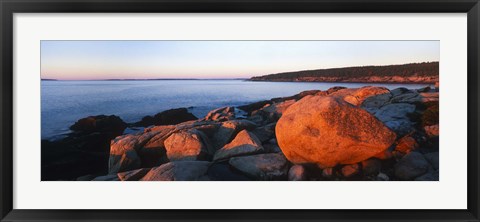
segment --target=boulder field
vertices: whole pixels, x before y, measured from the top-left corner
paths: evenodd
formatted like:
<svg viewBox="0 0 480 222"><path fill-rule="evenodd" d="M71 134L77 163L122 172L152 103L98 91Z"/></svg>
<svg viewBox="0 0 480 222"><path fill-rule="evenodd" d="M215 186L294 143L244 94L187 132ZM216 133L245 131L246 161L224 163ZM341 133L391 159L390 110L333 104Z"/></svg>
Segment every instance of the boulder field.
<svg viewBox="0 0 480 222"><path fill-rule="evenodd" d="M199 181L288 180L292 181L355 180L380 181L405 180L439 180L439 157L438 92L429 88L414 90L403 88L392 90L380 87L347 88L335 87L325 91L315 90L306 91L290 97L276 98L236 107L223 107L213 110L204 117L199 119L190 116L186 109L175 109L166 113L144 118L140 123L126 124L117 117L100 116L97 122L94 116L77 122L73 129L86 131L80 135L108 134L104 139L110 141L106 158L100 159L104 162L101 170L72 171L70 176L55 177L50 171L47 178L43 176L43 163L47 164L42 158L42 179L114 181ZM120 135L118 129L139 125L147 127L138 132ZM243 110L247 115L237 116L237 109ZM76 144L76 149L83 150L81 144ZM85 163L76 166L89 166ZM175 111L179 114L176 120Z"/></svg>

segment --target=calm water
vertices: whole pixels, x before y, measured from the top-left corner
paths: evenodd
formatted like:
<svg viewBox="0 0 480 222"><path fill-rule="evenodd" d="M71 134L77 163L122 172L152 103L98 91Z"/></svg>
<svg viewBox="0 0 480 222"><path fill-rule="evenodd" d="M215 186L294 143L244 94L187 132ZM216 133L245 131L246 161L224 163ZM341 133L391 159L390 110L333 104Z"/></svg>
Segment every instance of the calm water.
<svg viewBox="0 0 480 222"><path fill-rule="evenodd" d="M253 82L238 80L148 80L144 81L41 81L41 103L42 139L49 139L68 132L68 127L77 120L87 116L104 114L120 116L126 122L135 122L147 115L152 115L168 109L183 107L190 107L190 112L199 117L203 117L212 109L224 106L236 106L277 97L290 96L305 90L310 90L314 89L325 90L334 86L357 87L368 85L384 86L390 89L401 87L417 89L428 85L425 84L411 84L407 85L395 84L336 83L271 82Z"/></svg>

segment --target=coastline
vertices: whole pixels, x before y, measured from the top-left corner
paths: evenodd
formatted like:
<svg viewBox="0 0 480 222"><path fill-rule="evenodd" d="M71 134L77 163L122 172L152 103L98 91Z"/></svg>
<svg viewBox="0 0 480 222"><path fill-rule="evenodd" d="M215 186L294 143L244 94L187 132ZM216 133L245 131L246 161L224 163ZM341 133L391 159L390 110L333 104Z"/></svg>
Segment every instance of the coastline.
<svg viewBox="0 0 480 222"><path fill-rule="evenodd" d="M428 160L438 158L438 89L427 88L412 90L401 88L391 90L381 87L371 87L353 88L336 87L326 90L309 90L290 96L261 101L238 107L222 107L213 110L203 118L198 119L185 108L164 111L153 116L147 116L137 123L126 123L117 116L95 116L83 118L70 127L74 132L59 141L42 141L42 180L259 180L438 180L438 165ZM339 162L329 163L322 159L311 159L291 154L289 145L297 141L285 142L285 136L296 130L293 124L281 119L285 111L297 118L308 118L300 114L302 110L321 110L317 107L309 107L312 103L305 100L318 101L327 101L346 115L361 116L370 123L375 122L378 129L374 135L385 135L382 144L370 145L353 138L359 137L356 131L347 126L358 124L354 122L333 122L335 127L342 125L342 130L346 130L330 136L334 139L340 139L335 135L344 135L346 131L357 136L348 138L351 142L367 147L374 147L379 150L374 154L367 152L354 154L363 158L352 160L346 160L341 156L353 154L336 153ZM402 169L420 161L421 163L414 175ZM124 134L126 127L138 127L141 129L135 133ZM310 129L295 137L307 138L309 133L316 133ZM265 168L251 163L271 163L270 167ZM322 125L318 132L335 130ZM184 173L169 171L176 168L186 169ZM168 177L158 177L166 172L170 172ZM238 109L245 111L245 115L239 115ZM337 118L330 115L327 122ZM301 149L302 145L298 144L295 149ZM64 163L68 156L71 162ZM298 111L292 111L296 107L300 107ZM348 150L347 146L339 149ZM370 132L367 126L364 131ZM318 146L319 151L325 148ZM302 132L306 129L297 129Z"/></svg>

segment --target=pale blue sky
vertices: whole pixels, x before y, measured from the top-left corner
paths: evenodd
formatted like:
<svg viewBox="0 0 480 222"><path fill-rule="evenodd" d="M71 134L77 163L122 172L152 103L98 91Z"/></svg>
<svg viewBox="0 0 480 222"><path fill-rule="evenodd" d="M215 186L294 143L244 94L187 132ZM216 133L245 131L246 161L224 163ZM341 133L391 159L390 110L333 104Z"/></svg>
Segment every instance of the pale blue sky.
<svg viewBox="0 0 480 222"><path fill-rule="evenodd" d="M41 72L42 78L64 79L71 80L96 79L108 79L181 78L246 78L254 76L291 71L327 68L373 65L386 65L433 61L439 61L440 51L440 41L41 41Z"/></svg>

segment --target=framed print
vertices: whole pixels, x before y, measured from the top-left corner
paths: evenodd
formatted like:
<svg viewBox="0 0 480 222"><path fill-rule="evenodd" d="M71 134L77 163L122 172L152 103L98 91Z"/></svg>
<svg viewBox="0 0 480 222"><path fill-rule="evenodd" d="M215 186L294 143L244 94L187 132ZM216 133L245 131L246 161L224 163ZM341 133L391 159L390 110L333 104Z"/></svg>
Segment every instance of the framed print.
<svg viewBox="0 0 480 222"><path fill-rule="evenodd" d="M207 220L284 221L309 220L347 221L362 220L420 221L425 220L478 221L478 84L478 1L338 1L155 1L2 1L2 66L1 175L1 221L74 220L190 221Z"/></svg>

